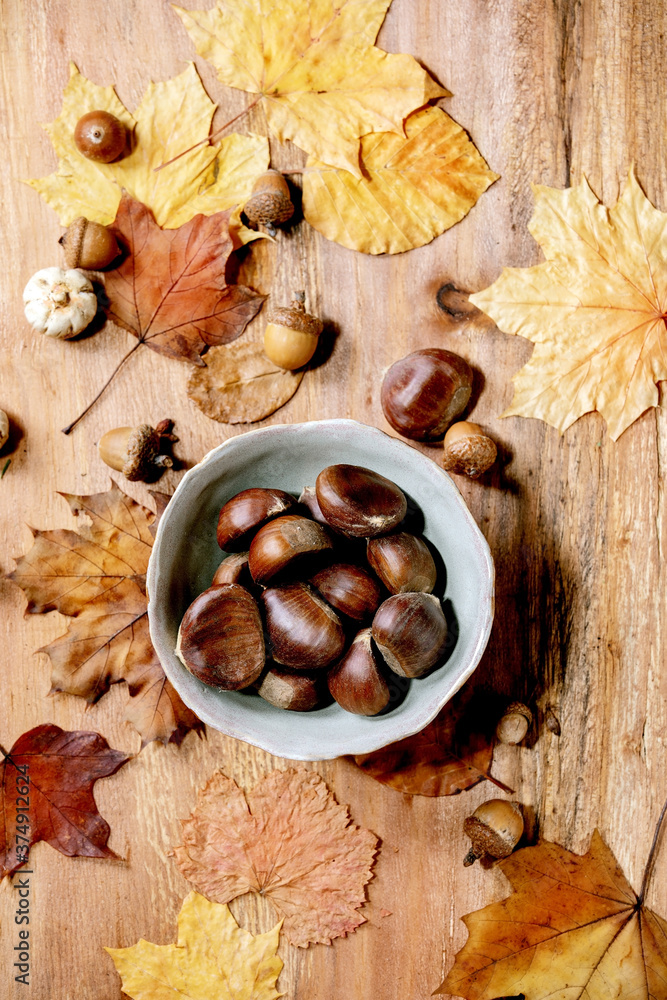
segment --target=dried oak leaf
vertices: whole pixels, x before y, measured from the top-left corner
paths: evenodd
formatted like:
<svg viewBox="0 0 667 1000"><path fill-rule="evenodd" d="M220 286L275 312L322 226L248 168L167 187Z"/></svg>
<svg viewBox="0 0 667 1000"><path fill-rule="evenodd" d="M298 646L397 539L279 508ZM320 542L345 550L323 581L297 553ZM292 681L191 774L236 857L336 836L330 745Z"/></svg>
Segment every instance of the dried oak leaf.
<svg viewBox="0 0 667 1000"><path fill-rule="evenodd" d="M23 734L2 761L0 824L0 842L2 877L10 874L26 863L29 847L40 841L45 841L66 856L102 857L113 858L118 857L107 845L110 832L109 826L99 813L93 797L93 786L99 778L112 775L129 760L131 756L110 748L106 740L97 733L84 731L68 732L53 724L43 724ZM16 822L26 817L27 823ZM27 794L20 793L27 788Z"/></svg>
<svg viewBox="0 0 667 1000"><path fill-rule="evenodd" d="M547 261L531 268L507 268L492 286L470 297L470 302L487 313L503 331L530 339L536 345L528 364L514 376L515 396L504 416L517 415L542 419L563 432L583 414L596 409L604 418L614 441L648 408L658 404L657 381L667 379L667 359L664 348L667 320L667 215L655 209L644 195L632 171L617 202L610 210L600 203L585 180L578 186L563 191L535 185L535 211L528 228L542 248Z"/></svg>
<svg viewBox="0 0 667 1000"><path fill-rule="evenodd" d="M213 348L206 354L206 367L193 369L187 381L187 395L208 417L226 423L250 423L259 421L270 415L290 400L297 390L304 375L304 371L288 371L277 367L269 360L260 344L244 341L225 347Z"/></svg>
<svg viewBox="0 0 667 1000"><path fill-rule="evenodd" d="M489 168L463 129L440 108L428 108L410 116L405 124L405 136L384 132L364 136L361 141L361 161L363 176L310 159L303 176L303 206L305 219L324 236L349 248L372 254L403 252L427 243L463 218L481 195L498 177Z"/></svg>
<svg viewBox="0 0 667 1000"><path fill-rule="evenodd" d="M284 934L291 943L302 948L311 943L327 943L354 930L366 920L358 911L365 901L365 885L369 881L378 839L369 831L351 824L347 808L338 804L320 776L309 771L273 771L246 794L230 779L218 771L201 792L192 815L183 822L183 843L173 853L181 873L206 896L222 904L248 892L257 892L271 899L284 921Z"/></svg>
<svg viewBox="0 0 667 1000"><path fill-rule="evenodd" d="M404 793L436 797L455 794L472 787L485 778L496 782L488 773L491 767L494 747L493 730L486 707L479 699L461 695L448 704L431 723L420 732L368 754L355 756L355 763L366 773L381 783Z"/></svg>
<svg viewBox="0 0 667 1000"><path fill-rule="evenodd" d="M204 365L199 355L209 346L228 343L238 337L261 307L264 297L243 285L226 285L225 267L233 246L228 231L228 212L209 216L199 215L177 229L160 229L147 206L124 194L111 230L129 252L118 267L108 273L105 280L105 289L110 301L108 316L153 350L165 356Z"/></svg>
<svg viewBox="0 0 667 1000"><path fill-rule="evenodd" d="M227 906L210 902L195 892L191 892L184 901L178 917L178 939L175 945L159 945L140 939L136 945L126 948L105 948L111 957L121 978L123 992L134 1000L253 1000L275 1000L281 995L276 988L276 982L284 964L277 954L280 924L267 933L255 936L238 926Z"/></svg>
<svg viewBox="0 0 667 1000"><path fill-rule="evenodd" d="M29 182L57 213L63 225L68 225L79 215L107 226L114 221L123 189L151 209L159 225L168 228L178 228L198 214L214 214L244 203L250 195L253 180L267 169L269 161L268 141L264 137L233 134L216 143L200 145L188 152L183 152L207 137L216 105L208 98L193 63L177 77L162 83L150 84L133 117L117 97L112 87L100 87L82 76L74 65L70 63L70 78L64 92L62 112L55 121L45 126L59 160L58 172ZM79 152L73 140L75 125L83 114L96 109L109 111L122 121L132 134L129 154L112 163L98 163L88 159ZM180 154L179 159L158 171L154 169Z"/></svg>
<svg viewBox="0 0 667 1000"><path fill-rule="evenodd" d="M663 1000L667 995L667 921L643 906L598 831L594 832L588 853L580 857L549 841L520 850L497 864L509 880L514 890L512 896L463 917L470 935L438 993L464 997L468 1000L490 1000L502 994L525 994L527 1000Z"/></svg>
<svg viewBox="0 0 667 1000"><path fill-rule="evenodd" d="M448 95L410 55L388 54L373 44L392 0L284 0L279 4L258 0L218 0L217 6L207 11L188 11L175 6L200 55L213 63L223 84L258 95L272 131L281 140L289 139L316 158L359 175L359 137L371 132L393 132L402 136L404 118L434 98Z"/></svg>
<svg viewBox="0 0 667 1000"><path fill-rule="evenodd" d="M34 531L35 543L8 577L20 587L28 599L27 613L38 614L56 610L72 619L65 634L40 650L48 655L53 666L52 690L84 697L92 705L115 683L126 680L130 696L126 716L142 736L142 746L153 740L179 743L190 729L202 729L198 718L186 707L166 677L150 641L147 618L146 572L153 541L153 514L124 493L114 484L109 491L91 496L62 495L75 515L84 514L90 519L90 525L81 524L78 530Z"/></svg>

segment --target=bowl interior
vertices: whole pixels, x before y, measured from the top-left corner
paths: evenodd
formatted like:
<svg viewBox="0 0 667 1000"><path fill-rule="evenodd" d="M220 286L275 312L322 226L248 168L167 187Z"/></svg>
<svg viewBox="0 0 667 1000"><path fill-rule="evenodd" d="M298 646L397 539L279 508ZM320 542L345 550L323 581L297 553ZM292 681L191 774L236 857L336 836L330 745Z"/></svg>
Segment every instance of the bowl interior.
<svg viewBox="0 0 667 1000"><path fill-rule="evenodd" d="M224 443L184 476L160 521L148 572L150 635L167 676L188 706L208 725L284 758L308 760L330 759L340 755L366 753L420 730L428 723L474 670L486 645L493 616L493 565L489 549L453 482L435 463L404 443L366 425L347 420L327 420L294 425L272 426L243 434ZM406 698L388 714L369 718L350 714L334 704L310 713L295 713L274 708L253 693L219 691L200 682L185 669L174 653L180 620L191 601L209 585L222 556L215 537L219 508L236 493L249 487L276 486L298 496L305 485L314 485L318 473L327 465L341 462L369 467L396 482L420 508L424 519L423 536L438 549L446 568L445 604L453 641L445 664L425 678L412 681Z"/></svg>

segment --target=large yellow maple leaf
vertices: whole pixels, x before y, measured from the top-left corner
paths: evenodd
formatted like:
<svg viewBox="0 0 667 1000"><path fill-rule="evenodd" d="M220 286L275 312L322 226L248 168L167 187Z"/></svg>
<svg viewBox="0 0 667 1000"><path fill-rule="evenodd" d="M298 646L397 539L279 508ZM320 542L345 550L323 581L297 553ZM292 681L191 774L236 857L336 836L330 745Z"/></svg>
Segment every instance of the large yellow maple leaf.
<svg viewBox="0 0 667 1000"><path fill-rule="evenodd" d="M238 926L227 905L210 902L195 892L191 892L184 901L178 919L178 941L176 945L157 945L141 939L132 947L106 950L110 955L122 980L122 991L134 1000L218 1000L275 1000L281 995L276 988L276 982L284 964L277 955L280 923L269 933L254 936Z"/></svg>
<svg viewBox="0 0 667 1000"><path fill-rule="evenodd" d="M218 0L216 7L207 11L188 11L175 6L200 55L212 62L222 83L259 96L272 132L281 140L289 139L317 159L360 175L359 163L359 139L367 133L393 131L402 136L404 118L428 101L448 94L410 55L386 53L373 44L392 0L246 0Z"/></svg>
<svg viewBox="0 0 667 1000"><path fill-rule="evenodd" d="M59 159L59 169L47 177L28 181L57 213L63 225L69 225L78 215L107 226L114 221L123 189L151 209L159 226L177 229L198 214L210 215L244 203L249 196L254 178L267 169L269 160L268 140L264 137L231 134L218 143L195 146L208 136L215 106L206 93L194 65L190 63L182 74L168 81L150 85L133 117L118 98L113 88L99 86L87 79L71 63L69 80L64 92L62 111L56 120L45 126ZM82 115L94 109L110 111L132 132L131 153L113 163L100 163L87 159L77 149L73 140L75 125ZM177 156L178 160L159 170L155 169Z"/></svg>
<svg viewBox="0 0 667 1000"><path fill-rule="evenodd" d="M362 176L309 159L303 178L303 207L306 220L326 237L352 249L373 254L402 252L425 244L462 219L489 185L497 179L462 128L440 108L429 108L417 112L407 119L405 137L392 132L366 135L361 140Z"/></svg>
<svg viewBox="0 0 667 1000"><path fill-rule="evenodd" d="M528 269L506 268L494 284L469 299L492 318L502 331L531 339L536 345L529 362L514 376L515 396L504 416L516 415L540 418L563 432L584 413L597 410L604 418L614 441L648 408L658 404L657 382L667 378L667 215L655 209L644 195L632 170L617 203L610 210L600 203L585 180L578 186L563 191L535 185L535 211L528 228L542 248L547 261Z"/></svg>

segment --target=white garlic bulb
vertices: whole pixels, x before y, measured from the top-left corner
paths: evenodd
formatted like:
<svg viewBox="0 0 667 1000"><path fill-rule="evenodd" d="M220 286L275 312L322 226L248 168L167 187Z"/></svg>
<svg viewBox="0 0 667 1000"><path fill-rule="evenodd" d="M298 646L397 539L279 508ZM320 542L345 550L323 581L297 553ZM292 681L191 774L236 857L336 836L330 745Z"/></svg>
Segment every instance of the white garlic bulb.
<svg viewBox="0 0 667 1000"><path fill-rule="evenodd" d="M97 301L91 281L79 270L63 270L58 267L49 267L36 272L29 281L23 292L23 300L25 304L25 314L33 329L48 336L65 339L75 336L87 327L95 316L97 309Z"/></svg>

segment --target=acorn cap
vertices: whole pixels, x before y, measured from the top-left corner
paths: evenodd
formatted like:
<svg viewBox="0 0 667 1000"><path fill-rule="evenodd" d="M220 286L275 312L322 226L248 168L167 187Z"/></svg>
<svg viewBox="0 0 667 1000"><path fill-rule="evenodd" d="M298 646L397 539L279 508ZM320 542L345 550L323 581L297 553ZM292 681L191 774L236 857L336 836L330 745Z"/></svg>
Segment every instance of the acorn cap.
<svg viewBox="0 0 667 1000"><path fill-rule="evenodd" d="M143 481L147 474L154 472L156 466L170 468L174 463L169 456L159 454L160 437L157 431L148 424L141 424L134 428L128 438L126 459L122 471L124 476L130 481Z"/></svg>
<svg viewBox="0 0 667 1000"><path fill-rule="evenodd" d="M289 307L278 307L273 309L268 318L268 322L290 328L316 337L320 335L323 329L323 324L320 319L305 312L304 304L297 300Z"/></svg>

